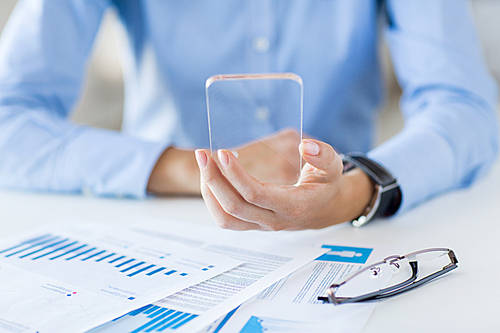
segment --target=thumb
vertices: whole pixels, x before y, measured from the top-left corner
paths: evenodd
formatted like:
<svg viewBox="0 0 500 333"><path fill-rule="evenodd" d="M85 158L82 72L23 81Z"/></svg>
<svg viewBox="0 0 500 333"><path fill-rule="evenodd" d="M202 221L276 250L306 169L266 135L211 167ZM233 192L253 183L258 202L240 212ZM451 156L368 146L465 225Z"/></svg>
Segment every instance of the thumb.
<svg viewBox="0 0 500 333"><path fill-rule="evenodd" d="M324 176L337 178L342 172L343 168L343 164L339 154L338 155L331 146L323 142L310 139L303 139L299 147L299 150L304 160L313 167L322 171L326 174Z"/></svg>

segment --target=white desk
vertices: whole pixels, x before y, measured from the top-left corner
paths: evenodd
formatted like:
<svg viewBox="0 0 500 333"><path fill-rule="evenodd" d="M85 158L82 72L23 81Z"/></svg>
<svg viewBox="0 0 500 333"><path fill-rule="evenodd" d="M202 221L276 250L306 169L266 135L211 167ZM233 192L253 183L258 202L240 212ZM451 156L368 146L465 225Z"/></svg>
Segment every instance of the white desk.
<svg viewBox="0 0 500 333"><path fill-rule="evenodd" d="M346 224L315 232L328 232L349 242L359 244L381 238L394 245L405 245L410 251L434 246L451 248L456 252L459 262L459 268L441 279L406 294L379 302L375 311L363 332L500 332L500 219L498 210L500 206L500 160L488 177L470 189L447 194L392 220L378 221L358 230ZM124 215L146 215L209 224L213 222L202 200L195 198L179 198L138 200L98 198L68 195L40 194L4 191L0 191L0 238L64 217L83 217L105 223Z"/></svg>

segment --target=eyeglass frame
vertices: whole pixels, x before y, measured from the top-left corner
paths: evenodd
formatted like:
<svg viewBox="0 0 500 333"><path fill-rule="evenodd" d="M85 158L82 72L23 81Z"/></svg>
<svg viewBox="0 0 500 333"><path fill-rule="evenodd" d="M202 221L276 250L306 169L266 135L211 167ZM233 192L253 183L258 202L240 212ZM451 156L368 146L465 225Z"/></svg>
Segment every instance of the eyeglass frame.
<svg viewBox="0 0 500 333"><path fill-rule="evenodd" d="M458 268L458 260L453 250L446 248L431 248L417 251L404 255L394 255L387 257L381 261L372 264L362 269L357 271L340 283L332 284L327 290L327 296L318 296L318 300L336 305L350 303L379 300L400 294L422 285L454 269ZM393 286L380 289L374 292L354 297L338 297L334 294L340 287L360 274L383 264L394 265L396 262L408 258L410 266L412 270L412 276L406 280ZM417 281L418 275L418 261L409 259L420 254L435 251L441 251L446 252L450 260L450 263L437 272L428 275Z"/></svg>

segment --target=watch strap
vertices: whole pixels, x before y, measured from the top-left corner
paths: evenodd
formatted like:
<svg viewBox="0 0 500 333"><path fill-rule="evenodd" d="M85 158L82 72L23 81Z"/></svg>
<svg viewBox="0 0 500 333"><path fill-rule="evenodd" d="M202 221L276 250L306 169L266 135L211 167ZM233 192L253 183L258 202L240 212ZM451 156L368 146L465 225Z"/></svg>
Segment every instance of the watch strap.
<svg viewBox="0 0 500 333"><path fill-rule="evenodd" d="M394 214L399 207L401 200L401 193L399 185L395 177L387 170L379 164L360 153L349 153L341 156L344 163L344 173L355 167L360 169L367 174L370 179L376 184L374 197L371 201L364 214L351 222L353 226L359 227L378 217L386 217Z"/></svg>

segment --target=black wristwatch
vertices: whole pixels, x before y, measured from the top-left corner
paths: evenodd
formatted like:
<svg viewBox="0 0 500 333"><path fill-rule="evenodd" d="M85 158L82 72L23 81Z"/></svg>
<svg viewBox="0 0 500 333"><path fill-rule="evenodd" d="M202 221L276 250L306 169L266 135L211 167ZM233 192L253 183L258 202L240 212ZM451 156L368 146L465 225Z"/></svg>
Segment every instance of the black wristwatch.
<svg viewBox="0 0 500 333"><path fill-rule="evenodd" d="M356 219L350 222L353 226L360 227L377 217L387 217L393 215L399 208L401 201L401 191L398 183L396 179L392 174L379 164L368 158L363 153L350 153L341 155L344 165L344 173L356 167L364 171L375 184L375 191L372 199L370 203L363 213Z"/></svg>

